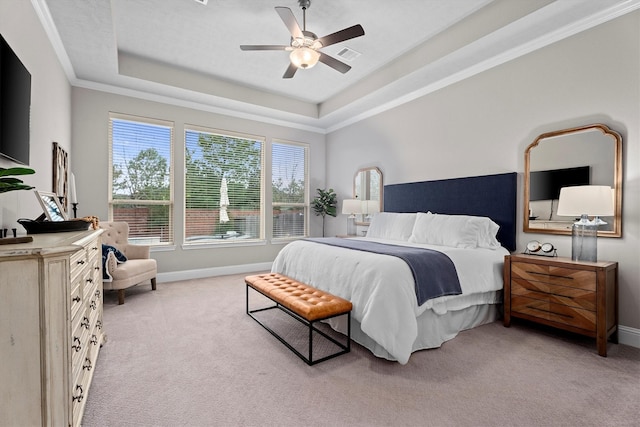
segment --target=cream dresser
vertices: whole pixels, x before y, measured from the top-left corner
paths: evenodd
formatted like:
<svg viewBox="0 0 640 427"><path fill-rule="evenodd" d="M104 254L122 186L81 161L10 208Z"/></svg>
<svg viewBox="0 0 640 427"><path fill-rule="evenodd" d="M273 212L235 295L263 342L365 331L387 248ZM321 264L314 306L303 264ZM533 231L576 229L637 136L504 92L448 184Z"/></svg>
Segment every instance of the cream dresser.
<svg viewBox="0 0 640 427"><path fill-rule="evenodd" d="M99 350L105 339L102 327L102 279L100 230L63 233L39 234L29 243L0 246L0 425L21 426L76 426L80 425Z"/></svg>

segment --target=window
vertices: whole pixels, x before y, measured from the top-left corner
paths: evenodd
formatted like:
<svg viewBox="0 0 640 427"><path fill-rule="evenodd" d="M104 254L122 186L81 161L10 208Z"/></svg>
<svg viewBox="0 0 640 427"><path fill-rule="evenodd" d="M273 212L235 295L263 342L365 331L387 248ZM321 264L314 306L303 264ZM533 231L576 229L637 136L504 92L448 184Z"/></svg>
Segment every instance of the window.
<svg viewBox="0 0 640 427"><path fill-rule="evenodd" d="M171 174L172 164L173 123L164 121L128 116L112 113L110 117L109 131L110 151L110 168L111 172L110 183L109 218L114 221L127 221L130 227L130 239L131 243L156 244L168 244L173 242L173 199Z"/></svg>
<svg viewBox="0 0 640 427"><path fill-rule="evenodd" d="M272 142L272 202L273 227L272 234L274 238L304 237L307 233L306 221L308 209L307 201L307 145L281 142Z"/></svg>
<svg viewBox="0 0 640 427"><path fill-rule="evenodd" d="M190 126L185 129L185 243L228 243L264 239L263 201L264 197L263 183L264 179L264 138L253 136Z"/></svg>

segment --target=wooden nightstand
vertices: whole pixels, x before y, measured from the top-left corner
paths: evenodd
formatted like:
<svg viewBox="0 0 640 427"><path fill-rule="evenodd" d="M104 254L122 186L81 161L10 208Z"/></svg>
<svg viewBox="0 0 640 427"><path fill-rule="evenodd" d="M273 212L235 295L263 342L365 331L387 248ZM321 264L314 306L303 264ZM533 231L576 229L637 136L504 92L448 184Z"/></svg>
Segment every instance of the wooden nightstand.
<svg viewBox="0 0 640 427"><path fill-rule="evenodd" d="M611 337L612 342L617 343L618 303L617 262L579 262L566 258L525 255L507 255L504 261L504 326L509 327L513 316L596 338L598 354L606 357L607 349L607 340Z"/></svg>

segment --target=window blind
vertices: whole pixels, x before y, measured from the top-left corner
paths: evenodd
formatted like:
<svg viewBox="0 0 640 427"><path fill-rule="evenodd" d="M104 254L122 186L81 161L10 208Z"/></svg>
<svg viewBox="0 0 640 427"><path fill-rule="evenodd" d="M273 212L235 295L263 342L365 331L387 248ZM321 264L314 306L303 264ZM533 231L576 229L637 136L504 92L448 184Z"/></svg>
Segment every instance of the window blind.
<svg viewBox="0 0 640 427"><path fill-rule="evenodd" d="M130 241L134 243L155 244L165 244L173 242L172 193L172 159L173 123L164 121L122 115L111 113L109 131L110 151L110 219L114 221L126 221L130 228Z"/></svg>
<svg viewBox="0 0 640 427"><path fill-rule="evenodd" d="M272 205L273 225L272 234L273 238L301 237L306 236L307 226L308 199L307 170L307 155L308 147L303 144L274 141L272 145Z"/></svg>
<svg viewBox="0 0 640 427"><path fill-rule="evenodd" d="M263 187L264 140L260 137L189 126L185 129L185 243L227 243L257 239L264 239L263 224Z"/></svg>

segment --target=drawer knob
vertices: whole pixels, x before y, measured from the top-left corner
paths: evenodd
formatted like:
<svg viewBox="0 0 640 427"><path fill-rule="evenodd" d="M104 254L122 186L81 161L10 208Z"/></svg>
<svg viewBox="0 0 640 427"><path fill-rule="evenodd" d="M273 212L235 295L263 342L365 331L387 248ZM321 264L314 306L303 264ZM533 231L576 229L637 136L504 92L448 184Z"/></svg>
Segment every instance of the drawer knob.
<svg viewBox="0 0 640 427"><path fill-rule="evenodd" d="M76 296L71 300L75 302L80 302L81 298L79 296Z"/></svg>
<svg viewBox="0 0 640 427"><path fill-rule="evenodd" d="M76 385L75 391L78 392L79 390L79 393L72 398L73 401L82 402L84 396L83 395L83 389L81 385Z"/></svg>
<svg viewBox="0 0 640 427"><path fill-rule="evenodd" d="M83 365L83 370L85 370L90 371L92 368L92 364L90 359L89 358L85 358L85 363Z"/></svg>
<svg viewBox="0 0 640 427"><path fill-rule="evenodd" d="M82 348L80 339L78 338L80 337L74 337L73 342L72 348L75 352L79 352L81 349Z"/></svg>

